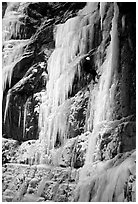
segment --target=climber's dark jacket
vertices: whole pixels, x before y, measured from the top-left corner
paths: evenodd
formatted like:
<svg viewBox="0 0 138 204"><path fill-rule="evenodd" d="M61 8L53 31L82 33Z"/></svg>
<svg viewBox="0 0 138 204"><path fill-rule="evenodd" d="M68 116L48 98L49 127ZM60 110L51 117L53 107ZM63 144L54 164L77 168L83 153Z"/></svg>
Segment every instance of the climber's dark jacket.
<svg viewBox="0 0 138 204"><path fill-rule="evenodd" d="M83 70L86 72L91 74L92 76L93 81L95 82L96 75L97 77L98 75L95 69L92 68L91 60L90 57L86 57L84 60L83 65Z"/></svg>

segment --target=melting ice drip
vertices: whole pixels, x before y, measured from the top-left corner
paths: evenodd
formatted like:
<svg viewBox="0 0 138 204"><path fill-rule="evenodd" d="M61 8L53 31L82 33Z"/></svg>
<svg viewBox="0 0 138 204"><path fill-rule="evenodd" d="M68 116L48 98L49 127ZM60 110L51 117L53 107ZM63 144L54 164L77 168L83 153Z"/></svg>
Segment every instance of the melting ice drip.
<svg viewBox="0 0 138 204"><path fill-rule="evenodd" d="M98 3L88 3L84 9L79 12L77 17L72 18L66 21L66 23L62 24L56 26L55 43L55 49L48 61L48 66L49 80L47 86L47 99L45 99L40 108L39 123L40 131L41 129L40 136L40 140L46 143L48 148L53 148L57 138L57 134L59 133L60 139L62 142L66 137L66 119L67 121L66 114L66 109L60 109L60 106L64 106L65 102L68 98L68 93L72 91L72 87L74 80L76 74L80 78L80 62L84 57L93 47L94 28L95 18L95 10L98 9Z"/></svg>
<svg viewBox="0 0 138 204"><path fill-rule="evenodd" d="M94 117L89 119L93 124L93 130L92 134L90 138L87 155L86 159L86 163L93 162L94 156L94 152L96 144L96 139L98 135L99 128L103 125L104 125L105 121L109 121L112 120L114 105L114 96L117 83L117 75L118 61L119 47L119 43L117 25L119 11L116 3L114 3L114 16L112 20L112 29L110 33L111 37L111 40L109 45L107 49L106 57L105 61L100 69L102 70L102 74L100 78L99 84L98 93L95 98L95 101L93 101L93 106L95 106Z"/></svg>

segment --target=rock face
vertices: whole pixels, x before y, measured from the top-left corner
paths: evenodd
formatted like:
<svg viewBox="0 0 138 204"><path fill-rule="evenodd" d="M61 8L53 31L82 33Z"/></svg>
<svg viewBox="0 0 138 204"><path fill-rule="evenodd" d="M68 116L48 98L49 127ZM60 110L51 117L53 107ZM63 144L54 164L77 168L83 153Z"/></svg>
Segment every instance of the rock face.
<svg viewBox="0 0 138 204"><path fill-rule="evenodd" d="M69 202L73 201L82 202L101 202L108 201L113 202L136 201L136 164L135 159L136 137L136 24L136 3L87 2L10 2L2 4L3 27L2 34L2 59L3 67L2 72L3 78L2 82L3 90L2 115L3 138L2 143L3 178L3 202L35 202L54 201Z"/></svg>

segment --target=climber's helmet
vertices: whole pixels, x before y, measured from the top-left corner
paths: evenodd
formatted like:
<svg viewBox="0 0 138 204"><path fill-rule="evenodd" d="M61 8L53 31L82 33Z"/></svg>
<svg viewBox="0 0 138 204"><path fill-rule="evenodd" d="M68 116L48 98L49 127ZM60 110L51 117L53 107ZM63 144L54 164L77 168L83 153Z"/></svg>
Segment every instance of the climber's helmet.
<svg viewBox="0 0 138 204"><path fill-rule="evenodd" d="M86 57L86 60L90 60L90 57Z"/></svg>

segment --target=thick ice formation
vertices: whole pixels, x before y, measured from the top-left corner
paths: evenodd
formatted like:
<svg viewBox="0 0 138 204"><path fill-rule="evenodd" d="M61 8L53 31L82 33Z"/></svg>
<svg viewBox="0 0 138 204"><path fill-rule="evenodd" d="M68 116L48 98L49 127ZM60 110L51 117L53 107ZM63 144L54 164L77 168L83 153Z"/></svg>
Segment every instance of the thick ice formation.
<svg viewBox="0 0 138 204"><path fill-rule="evenodd" d="M130 181L129 180L129 179L133 179L135 180L136 169L136 165L135 161L136 157L136 152L133 152L124 154L117 156L111 160L103 162L101 162L93 164L89 164L82 169L80 176L80 180L75 193L75 201L84 202L122 202L126 201L125 194L125 183ZM132 191L135 197L136 193L135 186L135 181L132 185ZM135 198L132 197L132 200L135 201Z"/></svg>
<svg viewBox="0 0 138 204"><path fill-rule="evenodd" d="M118 49L119 44L117 27L118 13L118 8L116 4L114 4L114 16L112 20L112 29L110 33L111 36L111 40L109 45L107 49L106 58L103 64L99 69L101 70L102 74L99 80L99 85L98 90L96 89L97 93L98 93L92 101L92 110L90 110L91 115L88 121L88 122L92 124L89 124L90 128L89 130L92 131L91 127L93 127L92 137L90 139L87 156L87 162L92 162L93 152L95 148L96 142L96 136L99 130L99 126L103 124L103 122L112 121L112 116L114 109L114 97L116 86L118 81L117 80L118 59L119 47ZM93 114L94 111L94 116Z"/></svg>
<svg viewBox="0 0 138 204"><path fill-rule="evenodd" d="M44 140L47 144L48 148L53 148L57 138L58 134L61 133L59 138L66 138L66 131L67 127L65 122L61 125L59 117L60 113L60 105L64 104L68 97L68 93L72 91L72 87L75 75L80 76L81 67L80 66L81 59L93 48L94 26L96 15L94 11L97 9L98 3L88 3L86 7L80 11L78 16L70 19L64 24L57 25L55 29L55 49L50 58L48 62L48 66L49 80L47 86L47 99L42 103L40 113L40 118L42 118L43 124L40 128L41 132L41 139L45 138ZM102 122L112 120L112 116L114 104L114 93L116 88L117 82L118 51L118 35L117 26L118 12L118 8L116 4L114 4L114 16L112 21L111 40L106 52L106 58L103 64L99 69L101 71L102 75L99 81L98 93L92 102L92 106L94 107L94 111L89 111L95 115L90 116L89 120L90 126L94 128L93 133L97 125ZM93 148L89 146L90 150L95 148L96 138L92 136L90 139L94 141L89 143L93 145ZM100 14L102 19L104 15L105 4L101 5L101 10ZM64 112L65 109L61 111ZM65 121L68 119L66 117ZM89 156L89 149L88 154Z"/></svg>
<svg viewBox="0 0 138 204"><path fill-rule="evenodd" d="M129 185L129 181L132 188L131 200L135 202L135 197L136 193L135 188L135 182L134 182L136 174L135 170L136 170L135 156L136 156L134 151L128 153L119 154L112 159L105 161L101 161L95 160L97 144L97 140L98 136L105 132L107 133L112 130L119 125L121 120L114 120L113 115L114 107L114 101L116 86L118 82L118 63L119 45L117 25L118 21L118 8L116 3L114 3L114 15L112 21L112 28L110 33L111 39L109 46L107 48L106 57L104 62L100 68L99 68L102 74L99 80L99 86L95 88L92 92L96 91L97 95L91 97L92 108L90 111L91 114L87 126L90 131L92 131L90 138L89 136L88 148L86 156L86 160L85 164L80 172L79 184L77 186L75 194L75 201L84 202L114 202L112 201L121 202L125 201L128 199L125 191L127 187L124 185Z"/></svg>
<svg viewBox="0 0 138 204"><path fill-rule="evenodd" d="M98 96L97 96L95 104L96 104L95 110L94 121L93 120L94 125L92 126L96 126L99 122L106 120L107 121L112 120L113 105L114 101L113 99L114 97L114 91L117 83L117 79L118 59L118 55L119 51L118 48L119 44L118 39L117 22L118 18L118 9L115 5L114 19L113 17L112 24L112 29L110 34L111 36L111 41L107 49L106 59L104 63L100 69L102 70L102 75L100 79L99 85Z"/></svg>
<svg viewBox="0 0 138 204"><path fill-rule="evenodd" d="M94 12L93 16L92 13L97 9L98 3L88 3L87 7L80 11L77 17L72 18L68 20L63 24L57 25L55 29L55 49L48 61L48 68L49 80L47 86L47 99L42 104L40 109L40 113L41 123L43 120L43 126L40 125L41 134L41 139L44 137L48 147L53 147L57 137L57 134L60 133L60 138L66 138L67 118L62 117L66 120L62 124L59 122L61 113L58 112L62 111L66 116L66 109L60 110L59 106L65 103L68 98L68 93L72 91L72 87L74 80L76 74L80 78L80 73L81 67L80 62L93 47L94 27L95 20L96 16Z"/></svg>
<svg viewBox="0 0 138 204"><path fill-rule="evenodd" d="M55 41L55 45L56 47L49 60L48 65L49 81L47 86L47 90L49 98L53 107L57 107L65 101L68 97L68 92L73 90L72 89L72 85L74 80L75 74L79 75L80 71L80 61L83 57L84 54L88 53L88 51L92 49L92 44L93 36L90 34L93 33L94 15L93 17L89 16L91 15L85 16L80 15L80 16L75 17L68 20L65 24L61 24L56 27Z"/></svg>
<svg viewBox="0 0 138 204"><path fill-rule="evenodd" d="M26 124L27 110L28 100L29 102L28 98L24 106L24 114L23 127L23 137L24 139L25 131Z"/></svg>
<svg viewBox="0 0 138 204"><path fill-rule="evenodd" d="M19 113L18 126L19 127L20 127L21 121L21 116L22 112L21 111L21 107L18 108L20 108Z"/></svg>
<svg viewBox="0 0 138 204"><path fill-rule="evenodd" d="M105 10L107 2L100 2L100 9L101 23L101 31L102 29L102 22L105 14Z"/></svg>
<svg viewBox="0 0 138 204"><path fill-rule="evenodd" d="M8 113L9 103L11 95L10 89L7 94L6 101L5 111L4 116L4 123L6 121L7 113Z"/></svg>

